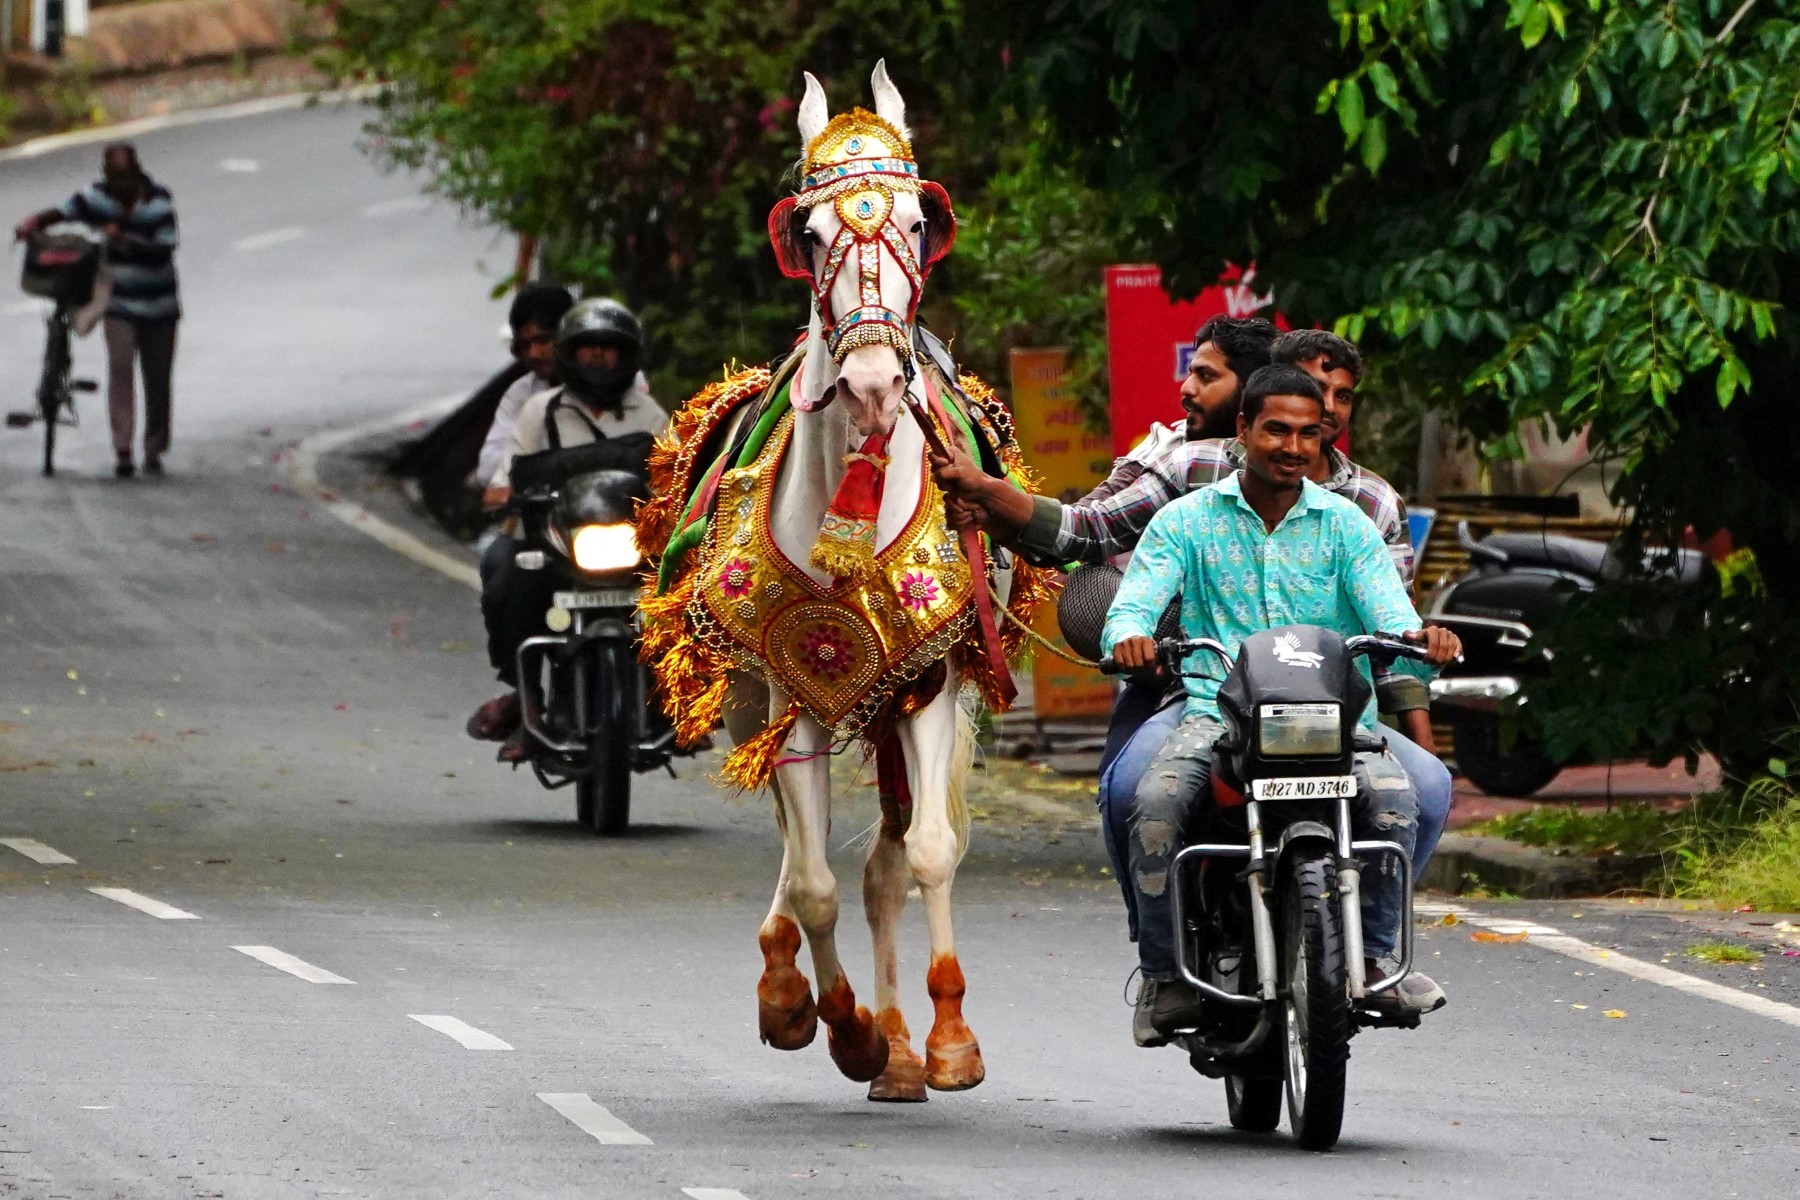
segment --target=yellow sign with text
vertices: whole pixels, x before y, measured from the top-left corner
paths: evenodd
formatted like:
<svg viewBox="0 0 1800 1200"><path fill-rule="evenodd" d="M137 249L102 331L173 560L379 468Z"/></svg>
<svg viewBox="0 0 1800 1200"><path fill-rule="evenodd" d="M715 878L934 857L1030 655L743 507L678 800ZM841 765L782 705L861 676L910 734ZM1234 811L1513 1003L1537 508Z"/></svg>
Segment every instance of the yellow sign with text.
<svg viewBox="0 0 1800 1200"><path fill-rule="evenodd" d="M1066 386L1067 352L1062 349L1014 349L1009 358L1016 433L1026 460L1042 479L1045 493L1068 503L1081 498L1108 475L1112 462L1112 438L1092 431L1084 421L1077 402ZM1038 719L1103 716L1110 712L1115 689L1111 681L1093 671L1040 651L1033 656L1034 709ZM1053 605L1040 607L1033 629L1061 648L1069 649L1059 634Z"/></svg>

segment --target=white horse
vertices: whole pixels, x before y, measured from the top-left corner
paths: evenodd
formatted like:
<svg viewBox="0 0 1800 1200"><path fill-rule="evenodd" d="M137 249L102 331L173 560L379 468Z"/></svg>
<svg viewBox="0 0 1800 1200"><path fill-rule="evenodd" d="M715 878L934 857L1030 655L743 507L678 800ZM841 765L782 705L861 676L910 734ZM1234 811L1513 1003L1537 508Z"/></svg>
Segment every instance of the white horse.
<svg viewBox="0 0 1800 1200"><path fill-rule="evenodd" d="M781 1050L807 1046L823 1019L832 1057L846 1077L869 1082L871 1100L923 1101L927 1090L970 1089L985 1077L980 1049L961 1012L964 984L952 927L950 890L968 835L961 790L973 750L973 724L959 701L964 682L956 662L994 632L987 588L1006 596L1012 573L988 571L979 545L948 531L927 467L926 422L949 437L970 411L965 403L951 419L954 382L915 348L914 320L925 275L954 239L953 216L941 187L918 180L900 94L880 64L873 73L874 114L858 109L832 120L821 84L809 73L797 120L806 153L800 194L778 207L770 223L786 273L810 280L816 304L787 389L792 415L756 459L765 473L751 478L722 474L716 516L692 577L713 590L711 632L742 615L726 723L740 750L759 740L772 774L784 854L775 896L759 938L766 965L758 986L760 1036ZM874 1012L859 1004L838 956L839 888L827 859L831 798L829 752L855 722L828 727L812 685L770 659L796 657L796 644L807 653L879 660L911 689L884 719L878 756L886 767L883 816L866 859L863 894L875 952ZM945 614L932 638L906 645L904 662L868 653L869 643L781 640L782 617L756 609L768 595L789 606L805 590L812 630L830 626L832 607L862 604L877 610L883 629L925 629L929 613ZM909 889L916 882L925 905L932 956L926 984L936 1010L922 1060L912 1045L898 995L897 928ZM833 528L862 529L864 549L887 563L878 585L813 565ZM881 477L872 521L839 519L844 483L860 461ZM803 933L810 948L818 999L796 963ZM768 628L759 659L743 648ZM995 657L980 672L991 692ZM899 551L917 571L894 565Z"/></svg>

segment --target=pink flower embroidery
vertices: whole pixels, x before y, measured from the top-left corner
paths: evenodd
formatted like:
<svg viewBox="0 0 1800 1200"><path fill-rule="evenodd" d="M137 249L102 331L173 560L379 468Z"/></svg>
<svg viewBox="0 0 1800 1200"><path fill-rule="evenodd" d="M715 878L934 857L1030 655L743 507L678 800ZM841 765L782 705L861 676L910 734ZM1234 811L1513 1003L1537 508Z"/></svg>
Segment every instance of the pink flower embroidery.
<svg viewBox="0 0 1800 1200"><path fill-rule="evenodd" d="M854 646L835 625L822 624L809 627L801 635L795 648L802 664L814 674L834 683L855 667Z"/></svg>
<svg viewBox="0 0 1800 1200"><path fill-rule="evenodd" d="M734 600L742 599L752 591L753 565L740 559L733 559L725 565L719 576L720 587L728 598Z"/></svg>
<svg viewBox="0 0 1800 1200"><path fill-rule="evenodd" d="M917 613L926 611L940 597L940 589L935 577L924 571L909 572L903 577L899 590L899 597L903 605Z"/></svg>

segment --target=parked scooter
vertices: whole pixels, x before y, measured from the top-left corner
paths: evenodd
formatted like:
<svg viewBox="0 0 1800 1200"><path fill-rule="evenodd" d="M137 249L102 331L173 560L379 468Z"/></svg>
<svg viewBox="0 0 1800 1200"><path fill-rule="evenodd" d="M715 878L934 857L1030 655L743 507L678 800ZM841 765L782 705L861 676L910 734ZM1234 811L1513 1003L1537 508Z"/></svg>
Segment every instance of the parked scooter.
<svg viewBox="0 0 1800 1200"><path fill-rule="evenodd" d="M1337 1143L1343 1120L1350 1038L1367 1026L1417 1028L1420 1014L1379 1007L1372 998L1397 985L1412 968L1411 854L1397 842L1352 838L1352 805L1359 801L1355 753L1382 749L1383 737L1357 725L1373 691L1354 661L1362 655L1381 665L1400 657L1425 658L1425 648L1387 634L1343 637L1322 627L1301 625L1260 632L1242 640L1236 660L1213 639L1160 639L1158 657L1173 674L1186 657L1203 651L1216 657L1228 672L1217 696L1225 731L1217 741L1208 832L1216 841L1186 846L1171 865L1178 970L1203 997L1206 1020L1180 1037L1198 1073L1225 1081L1230 1122L1239 1130L1270 1131L1279 1123L1284 1093L1292 1132L1301 1147L1322 1151ZM1382 857L1392 857L1403 885L1398 968L1384 978L1367 979L1360 894L1362 869Z"/></svg>
<svg viewBox="0 0 1800 1200"><path fill-rule="evenodd" d="M622 834L629 824L633 773L667 768L676 752L673 728L654 701L636 651L639 575L644 566L631 525L635 504L647 494L642 474L606 465L619 440L554 452L558 469L536 481L515 462L513 511L521 518L521 545L514 562L521 570L551 572L553 589L545 623L552 632L524 640L517 656L521 716L529 736L532 769L545 788L575 787L577 820L602 836Z"/></svg>
<svg viewBox="0 0 1800 1200"><path fill-rule="evenodd" d="M1526 649L1536 631L1548 626L1572 599L1623 578L1627 571L1617 545L1548 533L1500 532L1476 540L1466 520L1458 525L1458 539L1471 558L1468 570L1435 596L1426 620L1453 630L1463 642L1463 661L1444 668L1431 685L1434 715L1447 715L1453 732L1455 762L1461 774L1490 795L1528 797L1552 781L1562 767L1525 729L1505 729L1505 713L1530 679L1544 670L1544 660L1526 656ZM1650 550L1648 566L1688 586L1704 578L1706 557L1696 550Z"/></svg>

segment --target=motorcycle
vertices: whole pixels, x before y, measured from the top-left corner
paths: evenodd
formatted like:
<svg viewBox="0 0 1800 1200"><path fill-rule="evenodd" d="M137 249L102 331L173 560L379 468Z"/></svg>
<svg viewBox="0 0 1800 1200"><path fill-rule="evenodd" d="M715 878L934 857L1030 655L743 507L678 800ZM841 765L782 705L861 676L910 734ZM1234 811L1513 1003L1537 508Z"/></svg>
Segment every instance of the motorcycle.
<svg viewBox="0 0 1800 1200"><path fill-rule="evenodd" d="M1460 773L1489 795L1529 797L1554 779L1563 766L1524 730L1506 730L1503 722L1509 708L1523 702L1523 687L1545 668L1545 660L1526 653L1535 632L1550 624L1570 600L1624 577L1627 568L1616 545L1567 536L1527 532L1498 532L1476 540L1466 520L1458 525L1458 540L1471 558L1468 569L1434 597L1426 618L1455 632L1463 643L1463 662L1445 668L1431 684L1434 715L1447 715L1452 730L1455 760ZM1706 556L1696 550L1651 550L1647 566L1685 585L1696 585L1705 576Z"/></svg>
<svg viewBox="0 0 1800 1200"><path fill-rule="evenodd" d="M1303 1149L1328 1150L1339 1140L1344 1110L1350 1038L1367 1027L1417 1028L1420 1014L1383 1008L1374 1000L1408 975L1413 957L1410 853L1397 842L1352 837L1352 806L1359 798L1354 754L1384 749L1385 740L1357 725L1373 689L1356 665L1358 656L1387 665L1398 657L1425 658L1425 648L1386 634L1343 637L1321 627L1302 625L1260 632L1243 640L1236 659L1214 639L1160 638L1157 656L1170 673L1192 678L1179 667L1190 654L1209 652L1228 672L1217 696L1224 730L1216 745L1207 833L1219 840L1188 845L1170 865L1178 971L1203 999L1205 1018L1199 1027L1177 1034L1196 1072L1225 1082L1229 1118L1234 1128L1267 1133L1279 1124L1284 1097L1293 1136ZM1366 977L1360 883L1367 861L1393 857L1403 888L1398 970L1374 980Z"/></svg>
<svg viewBox="0 0 1800 1200"><path fill-rule="evenodd" d="M552 600L544 621L550 632L526 639L517 650L520 708L536 777L547 788L574 787L578 823L599 835L620 835L629 827L633 774L667 768L673 777L674 729L651 696L647 674L636 657L638 580L645 564L636 544L632 518L636 503L648 493L642 472L619 468L616 442L596 444L553 453L556 470L534 472L523 458L515 463L513 512L519 517L521 544L514 561L521 571L550 573L541 581Z"/></svg>

